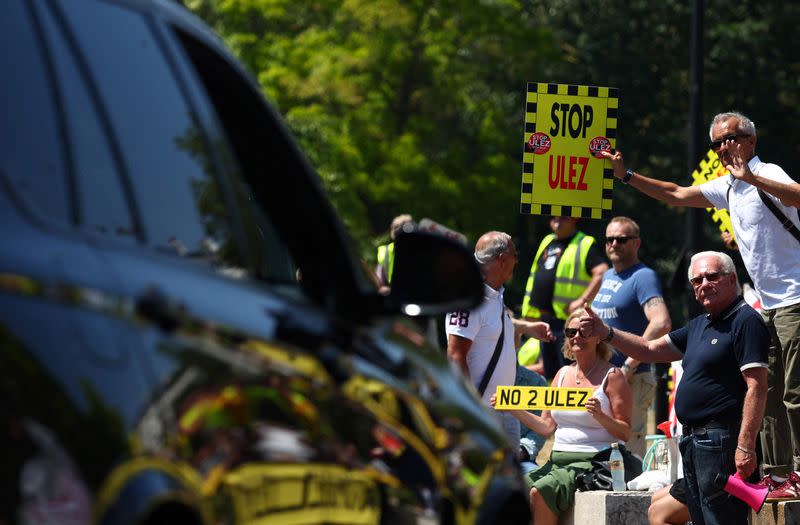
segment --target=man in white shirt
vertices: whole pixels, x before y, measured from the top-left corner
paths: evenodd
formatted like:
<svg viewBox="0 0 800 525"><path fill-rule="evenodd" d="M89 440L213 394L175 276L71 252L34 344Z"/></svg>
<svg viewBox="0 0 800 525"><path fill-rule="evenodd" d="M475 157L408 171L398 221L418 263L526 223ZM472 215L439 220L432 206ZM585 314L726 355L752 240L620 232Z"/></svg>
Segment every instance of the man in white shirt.
<svg viewBox="0 0 800 525"><path fill-rule="evenodd" d="M797 208L800 204L800 185L790 178L779 166L762 162L755 153L756 131L752 121L737 111L715 115L710 127L710 145L730 174L700 185L683 187L670 182L649 178L624 167L622 152L604 152L603 156L612 162L615 177L654 198L674 206L728 209L741 256L762 302L762 314L772 335L768 374L769 392L761 437L765 476L762 482L772 490L779 488L777 483L799 478L785 479L792 471L800 470L800 243L762 200L762 196L773 204L795 228L800 227Z"/></svg>
<svg viewBox="0 0 800 525"><path fill-rule="evenodd" d="M485 375L489 374L482 398L486 406L498 386L510 386L515 384L516 372L515 326L518 322L510 317L503 303L504 283L511 279L518 260L518 253L510 236L504 232L490 231L480 236L475 247L475 258L480 267L484 282L484 299L480 305L469 311L457 311L447 314L445 331L448 335L447 354L449 359L459 366L478 389L482 383ZM514 448L519 448L520 432L518 420L506 412L499 412L503 429ZM549 340L553 338L548 324L541 322L521 322L519 329L524 330L530 335L539 339ZM492 371L487 369L499 344L499 356Z"/></svg>

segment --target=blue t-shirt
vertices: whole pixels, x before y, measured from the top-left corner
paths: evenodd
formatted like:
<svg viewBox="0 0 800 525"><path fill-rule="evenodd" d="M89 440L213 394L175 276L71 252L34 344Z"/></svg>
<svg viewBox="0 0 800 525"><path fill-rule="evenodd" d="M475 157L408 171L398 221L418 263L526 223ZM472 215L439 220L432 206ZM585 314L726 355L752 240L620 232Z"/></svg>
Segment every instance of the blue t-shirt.
<svg viewBox="0 0 800 525"><path fill-rule="evenodd" d="M593 311L609 326L642 336L648 324L643 305L650 299L662 296L660 284L656 273L640 262L618 273L612 268L605 272L600 288L591 305ZM619 367L623 364L627 356L615 349L614 354L610 360L613 365ZM642 364L637 369L637 373L650 370L651 364Z"/></svg>
<svg viewBox="0 0 800 525"><path fill-rule="evenodd" d="M767 366L770 336L762 317L740 297L713 321L708 314L696 317L685 326L668 334L669 342L683 354L683 372L676 395L675 408L678 418L683 424L696 425L711 419L733 423L741 419L745 394L747 388L742 373L743 369L758 366Z"/></svg>

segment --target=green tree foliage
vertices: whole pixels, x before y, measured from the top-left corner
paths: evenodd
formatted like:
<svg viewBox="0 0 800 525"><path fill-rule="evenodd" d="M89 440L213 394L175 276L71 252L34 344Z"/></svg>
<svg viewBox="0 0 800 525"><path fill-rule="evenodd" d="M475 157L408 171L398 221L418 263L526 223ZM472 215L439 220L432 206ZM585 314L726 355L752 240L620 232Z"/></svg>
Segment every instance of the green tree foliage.
<svg viewBox="0 0 800 525"><path fill-rule="evenodd" d="M431 218L467 234L473 242L486 228L513 230L518 212L522 127L525 82L541 76L541 65L557 58L550 31L516 0L227 0L191 0L186 3L214 27L257 77L267 97L278 107L316 166L330 195L367 258L374 258L374 244L387 230L392 217L400 212Z"/></svg>
<svg viewBox="0 0 800 525"><path fill-rule="evenodd" d="M649 176L685 185L691 184L691 172L701 159L688 159L691 2L675 0L601 0L588 3L576 0L531 1L529 5L539 19L554 28L563 59L548 65L547 73L554 81L619 87L621 112L617 147L624 152L626 164ZM771 0L733 5L716 0L705 2L703 50L703 141L708 140L707 128L714 114L732 109L742 111L756 122L759 140L757 150L763 161L779 163L795 179L793 163L800 147L799 111L800 60L792 45L794 29L800 21L800 6ZM616 184L614 213L630 216L641 224L644 240L641 256L658 271L672 301L673 320L680 322L687 312L675 304L687 301L679 295L685 284L685 273L681 270L674 276L681 286L671 292L669 288L686 236L686 211L661 204L632 189ZM704 249L723 250L716 225L704 215ZM706 152L706 142L702 143L700 151Z"/></svg>
<svg viewBox="0 0 800 525"><path fill-rule="evenodd" d="M600 85L620 88L618 144L628 165L647 175L687 185L698 159L687 160L691 2L672 0L388 0L185 0L188 7L205 19L248 66L271 102L281 111L312 162L366 259L374 260L374 246L385 239L391 217L402 212L430 218L467 234L472 243L484 230L502 229L515 235L523 255L511 289L513 302L519 300L535 246L547 231L547 218L518 215L525 85L529 81ZM704 123L718 112L735 108L753 117L759 132L759 152L764 160L781 164L790 174L799 145L798 111L800 61L791 44L800 18L800 5L773 0L735 4L711 0L705 8ZM614 213L632 217L640 223L644 237L642 258L659 272L667 289L685 242L686 211L661 204L618 183L614 192ZM703 232L709 249L722 249L715 225L708 218ZM581 229L602 237L604 221L583 221ZM673 310L676 323L684 313Z"/></svg>

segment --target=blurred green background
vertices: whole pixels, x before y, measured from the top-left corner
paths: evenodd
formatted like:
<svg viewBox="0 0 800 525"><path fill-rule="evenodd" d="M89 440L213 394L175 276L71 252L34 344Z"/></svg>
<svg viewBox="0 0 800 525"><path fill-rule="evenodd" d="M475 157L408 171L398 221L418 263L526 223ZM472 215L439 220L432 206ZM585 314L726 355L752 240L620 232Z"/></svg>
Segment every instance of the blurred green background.
<svg viewBox="0 0 800 525"><path fill-rule="evenodd" d="M621 91L617 146L625 155L627 165L646 175L687 185L691 183L688 150L691 3L677 0L255 0L183 0L189 8L212 26L249 69L268 99L279 110L314 165L364 259L374 263L376 246L387 240L389 222L398 213L411 213L417 221L425 216L467 235L471 245L483 231L498 229L511 233L522 254L513 282L508 286L508 303L519 305L535 248L548 230L546 217L519 215L524 100L527 82L549 82L616 87ZM800 66L795 33L800 24L800 4L774 0L735 2L705 1L703 109L704 129L714 114L731 109L740 110L755 121L759 139L757 150L763 161L778 163L792 176L800 142L799 126ZM686 319L683 273L674 291L670 284L686 237L686 210L669 207L616 183L613 214L633 217L643 229L641 258L660 275L675 327ZM708 215L703 217L704 249L723 249L717 228ZM584 219L582 230L602 238L606 222Z"/></svg>

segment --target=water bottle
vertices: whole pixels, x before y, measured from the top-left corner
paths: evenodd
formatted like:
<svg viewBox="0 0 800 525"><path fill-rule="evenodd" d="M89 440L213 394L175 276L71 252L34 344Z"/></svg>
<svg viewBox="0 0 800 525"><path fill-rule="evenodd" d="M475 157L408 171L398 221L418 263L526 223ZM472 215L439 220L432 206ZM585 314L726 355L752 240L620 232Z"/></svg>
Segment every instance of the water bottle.
<svg viewBox="0 0 800 525"><path fill-rule="evenodd" d="M612 479L612 490L617 491L624 491L626 488L623 456L619 450L618 443L615 442L611 444L611 451L609 459L609 463Z"/></svg>

